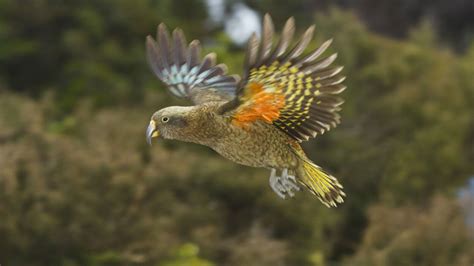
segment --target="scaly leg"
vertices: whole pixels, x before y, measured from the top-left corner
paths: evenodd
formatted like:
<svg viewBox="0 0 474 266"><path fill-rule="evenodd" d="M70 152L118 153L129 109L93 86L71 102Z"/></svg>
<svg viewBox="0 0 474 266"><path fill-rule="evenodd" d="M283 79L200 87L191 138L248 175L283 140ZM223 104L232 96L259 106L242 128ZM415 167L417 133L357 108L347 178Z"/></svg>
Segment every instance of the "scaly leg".
<svg viewBox="0 0 474 266"><path fill-rule="evenodd" d="M271 174L269 180L270 187L272 188L272 189L280 198L285 199L286 197L284 193L285 191L283 186L280 182L280 177L278 176L276 176L276 169L272 168L271 170Z"/></svg>
<svg viewBox="0 0 474 266"><path fill-rule="evenodd" d="M269 182L270 186L273 190L280 198L285 199L287 195L291 197L295 195L293 191L295 191L293 190L299 191L300 189L296 183L296 179L295 176L291 175L288 173L288 169L285 168L282 172L282 176L277 176L276 173L276 169L272 168L271 173L269 180Z"/></svg>

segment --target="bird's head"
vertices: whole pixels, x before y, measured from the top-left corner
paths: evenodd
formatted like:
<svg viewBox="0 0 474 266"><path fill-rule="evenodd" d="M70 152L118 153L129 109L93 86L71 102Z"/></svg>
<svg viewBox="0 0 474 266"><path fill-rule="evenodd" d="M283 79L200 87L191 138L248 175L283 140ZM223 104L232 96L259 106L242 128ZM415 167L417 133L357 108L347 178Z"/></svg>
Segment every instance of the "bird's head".
<svg viewBox="0 0 474 266"><path fill-rule="evenodd" d="M146 131L147 142L151 145L152 139L156 137L161 137L165 139L174 139L183 140L188 133L190 125L190 118L193 107L170 106L170 107L164 108L156 112L152 115L151 120Z"/></svg>

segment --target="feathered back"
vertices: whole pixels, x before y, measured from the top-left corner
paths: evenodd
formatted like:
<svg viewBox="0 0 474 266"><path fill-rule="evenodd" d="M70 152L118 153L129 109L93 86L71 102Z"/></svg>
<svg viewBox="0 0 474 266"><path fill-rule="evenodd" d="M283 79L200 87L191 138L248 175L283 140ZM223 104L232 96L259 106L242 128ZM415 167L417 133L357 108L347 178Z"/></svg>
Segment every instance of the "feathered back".
<svg viewBox="0 0 474 266"><path fill-rule="evenodd" d="M244 125L258 120L262 120L273 124L298 141L307 140L336 126L340 121L339 110L343 100L336 96L346 88L342 83L346 77L339 75L343 67L330 67L336 58L336 53L320 59L321 56L331 44L331 40L326 41L318 48L303 56L302 54L312 39L315 28L314 26L309 27L298 42L289 50L295 30L294 19L289 18L283 29L280 39L277 44L273 46L274 27L270 16L266 14L264 19L262 36L260 42L255 34L249 39L245 63L244 78L238 96L240 101L233 116L236 124Z"/></svg>
<svg viewBox="0 0 474 266"><path fill-rule="evenodd" d="M166 27L163 23L158 26L156 41L150 36L147 37L146 45L148 62L156 76L167 85L170 92L174 95L178 97L190 98L196 105L207 101L216 100L229 100L235 97L237 84L239 80L238 76L232 76L226 75L227 69L225 64L216 65L216 57L214 53L207 54L201 62L200 55L201 47L199 41L193 40L187 47L185 37L181 29L175 29L170 37Z"/></svg>

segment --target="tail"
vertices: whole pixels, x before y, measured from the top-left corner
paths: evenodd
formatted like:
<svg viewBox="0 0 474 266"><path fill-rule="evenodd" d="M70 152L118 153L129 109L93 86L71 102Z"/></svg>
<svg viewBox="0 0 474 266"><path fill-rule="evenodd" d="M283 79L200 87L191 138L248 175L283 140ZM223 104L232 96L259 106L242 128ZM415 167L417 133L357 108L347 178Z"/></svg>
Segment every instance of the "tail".
<svg viewBox="0 0 474 266"><path fill-rule="evenodd" d="M342 203L344 201L343 198L347 195L342 191L343 187L336 178L327 173L320 167L312 162L300 151L301 152L296 152L300 159L300 164L297 171L298 180L310 190L310 192L317 196L322 203L328 207L336 207L338 203Z"/></svg>

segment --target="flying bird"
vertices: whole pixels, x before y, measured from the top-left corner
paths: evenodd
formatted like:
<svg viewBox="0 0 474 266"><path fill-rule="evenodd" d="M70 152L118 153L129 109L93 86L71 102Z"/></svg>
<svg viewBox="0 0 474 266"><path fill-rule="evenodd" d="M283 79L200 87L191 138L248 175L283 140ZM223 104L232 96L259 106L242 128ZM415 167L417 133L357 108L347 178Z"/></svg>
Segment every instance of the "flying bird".
<svg viewBox="0 0 474 266"><path fill-rule="evenodd" d="M335 61L337 54L322 56L333 40L328 40L316 49L303 54L313 37L315 26L309 27L295 44L292 44L295 31L294 17L289 18L283 28L278 41L274 43L274 26L270 15L266 14L263 21L263 31L259 39L255 33L249 38L245 59L243 77L227 74L227 67L223 64L216 64L216 57L213 52L201 58L200 53L201 47L199 41L195 40L188 45L181 29L175 29L171 36L163 23L158 26L156 40L149 35L146 40L147 59L155 75L166 85L168 90L177 97L189 99L193 106L173 106L164 108L154 113L146 131L147 142L151 145L152 138L158 137L196 143L210 147L225 158L240 164L253 167L263 167L270 170L269 185L280 198L293 197L302 184L325 205L331 207L343 202L344 192L339 181L310 160L305 154L300 143L306 141L330 130L340 123L340 116L338 112L343 101L338 95L346 88L343 84L345 77L340 74L343 67L330 65Z"/></svg>

